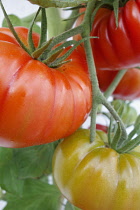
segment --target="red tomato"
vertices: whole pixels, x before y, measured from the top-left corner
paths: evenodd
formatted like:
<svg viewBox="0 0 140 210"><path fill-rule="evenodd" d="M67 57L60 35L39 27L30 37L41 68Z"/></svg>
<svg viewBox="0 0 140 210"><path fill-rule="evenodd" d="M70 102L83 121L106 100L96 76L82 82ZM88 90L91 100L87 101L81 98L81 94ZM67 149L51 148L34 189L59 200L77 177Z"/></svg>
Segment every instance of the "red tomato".
<svg viewBox="0 0 140 210"><path fill-rule="evenodd" d="M134 68L130 69L128 69L128 70L125 74L122 79L113 93L113 96L117 99L127 100L131 100L135 99L140 98L140 69ZM118 72L119 71L115 71L97 70L97 74L100 88L103 92L106 90L113 80Z"/></svg>
<svg viewBox="0 0 140 210"><path fill-rule="evenodd" d="M140 8L140 0L129 0L124 7L119 8L119 12L118 27L116 27L114 11L110 10L111 9L103 8L99 9L95 17L93 24L92 30L90 35L99 37L91 40L92 49L94 54L95 62L97 68L104 70L115 70L131 68L136 67L140 65ZM80 24L83 18L82 15L77 21L76 25ZM79 39L79 36L76 36L75 39Z"/></svg>
<svg viewBox="0 0 140 210"><path fill-rule="evenodd" d="M140 69L136 68L131 68L127 70L127 71L116 88L112 95L115 97L113 98L124 100L132 100L140 98ZM119 71L110 70L106 71L107 70L102 70L96 69L99 85L101 91L105 92ZM85 69L88 69L85 55L84 48L80 46L78 46L78 50L81 55Z"/></svg>
<svg viewBox="0 0 140 210"><path fill-rule="evenodd" d="M105 132L106 134L108 130L108 127L104 125L100 124L96 124L96 130L100 130Z"/></svg>
<svg viewBox="0 0 140 210"><path fill-rule="evenodd" d="M17 43L8 29L2 28L0 30L0 146L9 147L24 147L42 144L57 140L73 133L85 120L91 108L91 85L90 80L82 64L82 60L77 50L74 51L68 59L72 59L72 61L63 65L56 69L52 69L38 60L35 60L22 49ZM28 30L21 27L15 28L23 42L27 44L27 34ZM33 37L35 44L38 43L38 35L34 33Z"/></svg>
<svg viewBox="0 0 140 210"><path fill-rule="evenodd" d="M18 43L15 39L13 35L9 29L10 28L6 28L2 27L4 28L0 28L0 40L11 42L15 44L19 45ZM15 30L18 35L19 36L21 41L25 44L26 47L28 47L28 41L27 43L28 35L28 29L24 27L15 27ZM37 47L39 40L39 36L40 38L39 34L33 32L32 35L34 42L35 46Z"/></svg>

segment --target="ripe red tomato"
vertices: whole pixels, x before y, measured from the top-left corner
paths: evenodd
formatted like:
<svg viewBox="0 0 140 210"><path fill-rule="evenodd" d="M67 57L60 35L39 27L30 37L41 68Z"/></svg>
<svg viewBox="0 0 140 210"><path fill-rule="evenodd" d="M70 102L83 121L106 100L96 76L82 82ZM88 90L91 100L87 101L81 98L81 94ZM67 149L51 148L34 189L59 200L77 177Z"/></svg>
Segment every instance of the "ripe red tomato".
<svg viewBox="0 0 140 210"><path fill-rule="evenodd" d="M128 70L125 74L122 79L113 93L113 96L117 99L127 100L131 100L135 99L140 98L140 69L134 68L130 68L132 69L128 69ZM118 71L114 71L98 70L97 68L97 73L99 84L100 89L104 92L108 87L111 83L115 77L117 75Z"/></svg>
<svg viewBox="0 0 140 210"><path fill-rule="evenodd" d="M62 194L73 204L83 210L138 210L140 207L140 200L139 202L140 194L140 157L139 148L129 153L119 154L114 150L106 146L106 134L101 131L97 131L96 138L92 143L89 142L90 130L78 130L73 134L65 139L60 143L56 149L53 160L53 172L55 181Z"/></svg>
<svg viewBox="0 0 140 210"><path fill-rule="evenodd" d="M0 28L0 40L11 42L15 44L19 45L17 41L15 39L13 35L9 29L10 28L6 28L2 27L4 28ZM15 30L18 35L20 38L20 39L25 45L26 47L30 46L28 44L27 38L28 40L28 29L24 27L15 27ZM40 37L39 34L33 32L32 35L34 41L34 45L37 47L39 40Z"/></svg>
<svg viewBox="0 0 140 210"><path fill-rule="evenodd" d="M72 59L72 61L63 65L57 69L53 69L44 64L40 60L35 60L29 55L19 46L9 30L1 27L0 32L0 146L9 147L24 147L42 144L57 140L73 133L85 120L91 108L91 85L90 80L82 64L82 60L77 50L72 53L68 59ZM15 29L22 40L27 44L27 34L28 30L22 27L16 27ZM33 38L36 46L38 42L39 35L34 33Z"/></svg>
<svg viewBox="0 0 140 210"><path fill-rule="evenodd" d="M140 69L136 68L129 68L119 83L112 95L113 95L114 98L124 100L132 100L140 98ZM112 82L119 71L109 70L108 71L104 70L96 69L99 85L101 91L105 92L109 86ZM82 46L78 46L78 50L81 55L85 68L88 72L87 62L86 64L86 58L85 54L84 49Z"/></svg>
<svg viewBox="0 0 140 210"><path fill-rule="evenodd" d="M108 130L108 127L104 125L100 124L96 124L96 130L100 130L105 132L106 134Z"/></svg>
<svg viewBox="0 0 140 210"><path fill-rule="evenodd" d="M106 8L100 8L97 13L94 20L91 33L90 35L99 37L100 38L91 39L92 48L94 55L96 67L103 70L115 70L131 68L136 67L140 65L140 8L140 0L128 0L124 7L119 8L119 12L118 27L116 27L114 11ZM83 18L84 17L80 16L77 21L76 25L80 24ZM80 37L76 35L75 39L79 39Z"/></svg>

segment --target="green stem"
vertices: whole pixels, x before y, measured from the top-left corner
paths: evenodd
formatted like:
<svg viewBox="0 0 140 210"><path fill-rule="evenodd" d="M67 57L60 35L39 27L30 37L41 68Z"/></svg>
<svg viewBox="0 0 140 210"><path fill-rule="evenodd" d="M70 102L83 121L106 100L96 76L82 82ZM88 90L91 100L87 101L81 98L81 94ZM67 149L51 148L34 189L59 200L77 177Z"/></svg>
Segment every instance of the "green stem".
<svg viewBox="0 0 140 210"><path fill-rule="evenodd" d="M97 76L96 73L95 63L93 57L91 45L90 41L89 39L84 41L84 45L85 49L86 57L88 65L89 72L92 85L92 105L91 116L90 139L91 142L94 141L96 134L96 118L98 106L101 102L99 95L100 96L99 92L100 93ZM89 37L90 35L90 18L95 6L96 2L96 0L93 0L87 4L87 7L84 18L83 23L81 24L84 29L84 30L81 35L82 35L82 38Z"/></svg>
<svg viewBox="0 0 140 210"><path fill-rule="evenodd" d="M36 14L35 15L35 16L32 21L30 26L28 34L28 39L29 47L31 54L35 49L35 48L32 36L32 32L35 21L39 13L40 13L41 8L40 6Z"/></svg>
<svg viewBox="0 0 140 210"><path fill-rule="evenodd" d="M47 37L47 23L46 10L47 9L43 8L41 10L41 32L38 48L40 48L43 44L44 42L45 44Z"/></svg>
<svg viewBox="0 0 140 210"><path fill-rule="evenodd" d="M118 147L118 152L120 153L124 153L125 152L126 153L130 151L136 147L140 144L140 136L137 136L136 138L132 140L127 142L127 144L124 144L126 145L120 147L119 149Z"/></svg>
<svg viewBox="0 0 140 210"><path fill-rule="evenodd" d="M121 142L127 139L127 134L124 124L122 120L117 113L110 104L104 96L102 95L101 99L102 97L102 103L109 111L115 120L120 123L121 131L122 129L122 134L119 142Z"/></svg>
<svg viewBox="0 0 140 210"><path fill-rule="evenodd" d="M60 34L53 39L53 40L45 52L47 58L47 54L51 51L52 47L53 47L59 43L75 35L82 33L83 29L84 30L82 26L82 25L79 26L74 28L62 33L63 34Z"/></svg>
<svg viewBox="0 0 140 210"><path fill-rule="evenodd" d="M73 25L76 19L76 15L80 12L78 11L80 10L76 9L72 11L69 17L65 20L62 21L65 21L65 26L64 31L66 31L72 28Z"/></svg>
<svg viewBox="0 0 140 210"><path fill-rule="evenodd" d="M92 51L90 40L85 40L84 44L85 48L86 57L92 85L92 102L91 121L91 126L90 139L91 143L95 138L96 132L96 119L97 109L99 104L103 104L110 112L115 120L120 123L120 125L122 132L121 138L122 140L127 138L127 135L125 127L121 119L117 113L110 104L101 92L99 88L98 80L96 72L95 64L93 56ZM96 0L93 0L87 4L87 8L85 14L84 19L81 25L84 29L84 30L81 34L83 38L88 37L90 36L91 16L95 6L96 2ZM113 84L107 93L112 91L113 87L114 84ZM116 83L118 82L118 78L115 80L117 80ZM117 77L121 77L120 75Z"/></svg>
<svg viewBox="0 0 140 210"><path fill-rule="evenodd" d="M112 94L115 90L121 80L127 71L126 69L124 70L120 70L112 82L108 88L104 93L104 96L107 98L112 95Z"/></svg>
<svg viewBox="0 0 140 210"><path fill-rule="evenodd" d="M17 41L22 48L30 55L30 51L29 50L22 42L18 36L18 35L15 30L8 16L2 3L1 0L0 1L0 5L6 20L9 28Z"/></svg>

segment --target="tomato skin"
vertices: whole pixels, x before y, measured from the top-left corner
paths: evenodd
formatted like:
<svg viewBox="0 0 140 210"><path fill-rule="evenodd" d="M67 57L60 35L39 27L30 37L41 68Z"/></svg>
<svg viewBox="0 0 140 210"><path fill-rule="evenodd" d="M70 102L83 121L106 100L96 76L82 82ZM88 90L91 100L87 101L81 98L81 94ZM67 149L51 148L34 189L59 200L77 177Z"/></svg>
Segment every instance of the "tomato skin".
<svg viewBox="0 0 140 210"><path fill-rule="evenodd" d="M82 64L82 61L77 50L72 53L68 59L72 59L72 61L63 65L56 69L50 68L41 62L32 58L15 42L11 41L12 34L6 32L5 39L0 40L0 115L0 146L7 147L26 147L34 145L44 144L49 142L54 141L69 135L79 128L86 118L91 108L91 85L90 80ZM18 33L20 37L26 37L21 27L22 34ZM5 35L5 29L0 29L0 30ZM25 38L24 43L28 42ZM39 36L36 34L35 39ZM8 38L7 34L11 36Z"/></svg>
<svg viewBox="0 0 140 210"><path fill-rule="evenodd" d="M119 8L119 12L118 27L116 27L114 11L106 8L100 8L97 13L95 17L90 35L98 37L99 38L91 39L91 43L95 61L96 67L103 70L117 70L131 68L136 67L140 65L140 38L139 40L140 34L140 0L129 0L124 7ZM80 16L75 24L78 25L82 22L83 16ZM80 39L80 36L76 36L75 39ZM84 10L82 8L81 12Z"/></svg>
<svg viewBox="0 0 140 210"><path fill-rule="evenodd" d="M100 130L105 132L106 134L108 130L108 127L104 125L100 124L96 124L96 130Z"/></svg>
<svg viewBox="0 0 140 210"><path fill-rule="evenodd" d="M127 71L117 86L115 90L112 94L113 97L117 99L126 100L132 100L139 99L140 97L140 69L136 68L131 68L127 70ZM115 77L119 71L109 70L104 70L96 69L97 76L99 84L99 86L102 92L105 92L115 78ZM85 66L85 70L86 68L88 73L88 66L87 68L86 58L85 54L84 49L82 46L78 46L78 50L81 55L84 64Z"/></svg>
<svg viewBox="0 0 140 210"><path fill-rule="evenodd" d="M7 41L18 45L19 46L18 42L15 39L13 35L9 29L10 28L3 27L1 28L0 29L0 40ZM28 29L25 27L15 26L17 27L14 27L15 30L20 39L24 44L27 47L29 47L27 40L28 38ZM39 34L38 34L34 32L33 31L32 36L34 43L35 47L37 47L39 42L39 38L40 38Z"/></svg>
<svg viewBox="0 0 140 210"><path fill-rule="evenodd" d="M95 141L92 143L89 142L89 130L78 130L73 134L65 139L60 143L56 149L54 156L53 163L53 168L54 178L57 185L63 195L73 204L83 210L119 210L117 209L124 210L139 210L140 206L139 200L140 194L140 161L138 153L122 154L118 154L115 150L106 147L102 140L103 135L101 137L97 130L97 135Z"/></svg>
<svg viewBox="0 0 140 210"><path fill-rule="evenodd" d="M116 88L112 95L117 99L128 100L132 100L140 98L140 69L134 68L130 68L132 69L128 69L127 71ZM117 75L118 71L111 71L101 70L97 69L97 75L99 83L100 90L101 89L104 93L109 86L115 77Z"/></svg>

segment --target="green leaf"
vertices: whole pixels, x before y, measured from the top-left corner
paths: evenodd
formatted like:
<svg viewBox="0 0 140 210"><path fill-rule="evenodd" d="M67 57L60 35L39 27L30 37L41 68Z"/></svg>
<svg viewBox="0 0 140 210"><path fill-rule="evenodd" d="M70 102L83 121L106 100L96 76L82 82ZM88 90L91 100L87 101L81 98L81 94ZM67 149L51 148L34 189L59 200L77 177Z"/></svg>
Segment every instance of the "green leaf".
<svg viewBox="0 0 140 210"><path fill-rule="evenodd" d="M129 102L117 99L113 101L112 100L112 104L114 108L117 112L118 114L121 118L123 122L126 126L130 126L130 125L134 124L135 120L136 122L137 116L137 112L135 108L131 106L131 102L130 104Z"/></svg>
<svg viewBox="0 0 140 210"><path fill-rule="evenodd" d="M13 149L6 148L2 148L1 146L0 151L0 184L1 188L7 191L7 192L14 193L16 195L20 195L22 192L24 181L19 179L18 178L16 165L13 159Z"/></svg>
<svg viewBox="0 0 140 210"><path fill-rule="evenodd" d="M16 164L17 169L18 173L18 176L20 179L31 178L39 177L45 173L51 173L52 169L52 157L56 146L58 142L54 142L48 144L36 146L31 147L14 149L14 161Z"/></svg>
<svg viewBox="0 0 140 210"><path fill-rule="evenodd" d="M12 14L8 15L8 16L13 26L21 26L29 28L30 26L30 22L26 21L26 19L25 18L21 19L17 16L15 15ZM35 23L34 22L33 30L34 32L39 33L40 33L40 26L39 26ZM6 19L4 18L2 22L2 27L8 27L8 25Z"/></svg>
<svg viewBox="0 0 140 210"><path fill-rule="evenodd" d="M19 17L13 14L12 14L8 15L8 16L11 21L13 25L14 26L20 26L21 25L21 21ZM2 22L2 27L8 27L8 25L6 19L4 18Z"/></svg>
<svg viewBox="0 0 140 210"><path fill-rule="evenodd" d="M29 1L33 4L37 4L38 5L46 8L49 7L57 7L61 8L70 7L78 6L80 4L87 3L88 1L92 1L90 0L40 0L42 1L38 0L27 0Z"/></svg>
<svg viewBox="0 0 140 210"><path fill-rule="evenodd" d="M56 210L60 201L60 199L61 195L56 186L52 185L50 185L42 181L38 180L27 179L25 182L22 196L19 196L14 194L6 193L5 198L5 199L7 202L7 204L4 210L47 210Z"/></svg>

